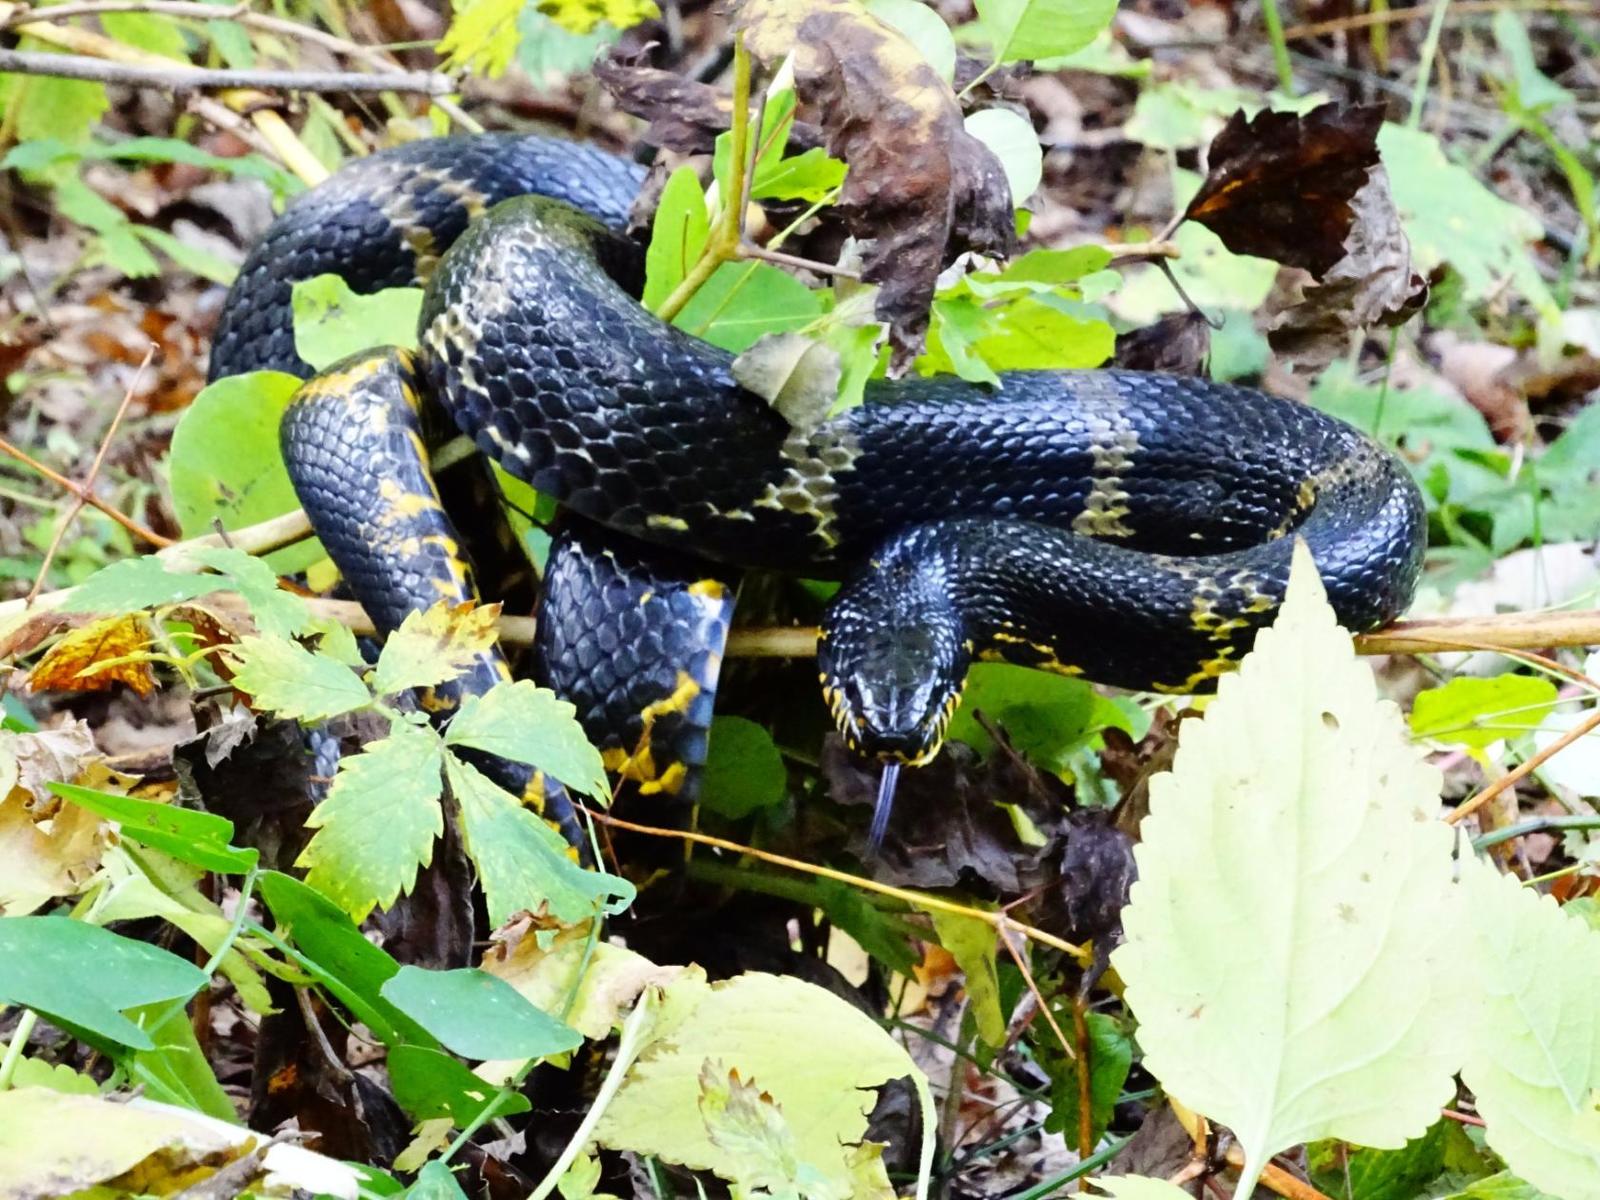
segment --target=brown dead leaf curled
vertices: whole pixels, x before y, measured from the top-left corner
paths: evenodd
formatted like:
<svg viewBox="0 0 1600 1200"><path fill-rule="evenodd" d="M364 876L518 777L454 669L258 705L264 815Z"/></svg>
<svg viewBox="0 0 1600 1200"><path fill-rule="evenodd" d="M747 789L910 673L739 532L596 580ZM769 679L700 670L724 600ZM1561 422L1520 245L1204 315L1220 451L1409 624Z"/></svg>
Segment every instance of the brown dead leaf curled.
<svg viewBox="0 0 1600 1200"><path fill-rule="evenodd" d="M1187 311L1164 316L1153 324L1117 335L1113 365L1123 369L1187 375L1202 375L1210 348L1210 327L1205 316L1197 312Z"/></svg>
<svg viewBox="0 0 1600 1200"><path fill-rule="evenodd" d="M1184 215L1209 227L1233 253L1264 257L1309 273L1313 283L1269 322L1271 344L1277 352L1308 368L1324 365L1343 350L1352 331L1404 322L1426 300L1426 283L1411 270L1410 251L1380 161L1376 138L1383 119L1382 106L1343 107L1329 103L1302 115L1264 111L1251 119L1237 112L1210 146L1208 175Z"/></svg>
<svg viewBox="0 0 1600 1200"><path fill-rule="evenodd" d="M595 62L594 75L625 111L651 122L643 138L651 144L684 153L711 153L717 135L730 127L731 98L714 87L664 70L639 65L638 56L615 49Z"/></svg>
<svg viewBox="0 0 1600 1200"><path fill-rule="evenodd" d="M734 19L754 57L769 67L792 53L797 97L822 124L827 151L850 165L838 207L853 234L872 241L864 259L863 279L881 285L875 312L889 325L893 372L904 371L921 348L939 269L964 249L997 256L1009 253L1015 240L1011 198L1000 162L985 146L966 132L956 95L907 39L850 0L743 0Z"/></svg>
<svg viewBox="0 0 1600 1200"><path fill-rule="evenodd" d="M1399 326L1424 306L1430 293L1425 279L1412 270L1409 243L1401 226L1382 165L1373 168L1368 181L1352 202L1355 216L1345 242L1345 255L1316 285L1306 288L1300 301L1270 319L1268 339L1274 351L1308 370L1320 369L1346 350L1351 332L1379 326Z"/></svg>
<svg viewBox="0 0 1600 1200"><path fill-rule="evenodd" d="M1272 259L1323 276L1345 256L1345 241L1355 217L1352 202L1379 161L1376 139L1385 112L1382 105L1343 107L1329 102L1304 115L1264 111L1251 118L1236 112L1210 145L1208 176L1186 209L1184 218L1199 221L1218 235L1231 252Z"/></svg>

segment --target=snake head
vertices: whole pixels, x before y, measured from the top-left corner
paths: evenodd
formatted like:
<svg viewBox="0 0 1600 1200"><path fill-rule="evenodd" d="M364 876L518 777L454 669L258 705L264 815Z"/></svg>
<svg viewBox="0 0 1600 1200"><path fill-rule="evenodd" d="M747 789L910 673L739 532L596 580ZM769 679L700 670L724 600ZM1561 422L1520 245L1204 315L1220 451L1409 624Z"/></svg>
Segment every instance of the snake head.
<svg viewBox="0 0 1600 1200"><path fill-rule="evenodd" d="M818 656L825 696L841 734L852 751L889 762L920 766L936 755L959 699L971 658L960 618L938 579L927 579L914 567L876 563L836 594L825 616Z"/></svg>

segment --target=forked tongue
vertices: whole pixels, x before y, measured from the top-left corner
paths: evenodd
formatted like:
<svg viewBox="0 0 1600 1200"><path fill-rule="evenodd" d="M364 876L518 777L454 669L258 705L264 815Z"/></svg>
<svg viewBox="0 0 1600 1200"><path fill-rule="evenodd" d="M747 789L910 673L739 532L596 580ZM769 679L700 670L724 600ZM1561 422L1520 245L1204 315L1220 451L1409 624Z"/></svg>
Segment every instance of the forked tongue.
<svg viewBox="0 0 1600 1200"><path fill-rule="evenodd" d="M870 844L874 853L880 852L892 811L896 786L901 767L900 762L889 762L884 765L881 777L870 830Z"/></svg>

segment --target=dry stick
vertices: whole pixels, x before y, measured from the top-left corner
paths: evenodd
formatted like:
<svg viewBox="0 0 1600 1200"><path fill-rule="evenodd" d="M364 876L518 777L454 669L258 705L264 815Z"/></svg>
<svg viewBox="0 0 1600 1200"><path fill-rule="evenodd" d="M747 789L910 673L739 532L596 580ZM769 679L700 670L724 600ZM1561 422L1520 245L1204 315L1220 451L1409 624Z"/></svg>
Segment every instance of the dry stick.
<svg viewBox="0 0 1600 1200"><path fill-rule="evenodd" d="M283 70L208 69L175 64L169 67L112 62L78 55L0 50L0 72L7 72L159 88L168 90L213 89L295 90L318 92L363 92L404 91L440 97L458 89L448 76L427 72L388 73L377 75L340 72L307 72Z"/></svg>
<svg viewBox="0 0 1600 1200"><path fill-rule="evenodd" d="M327 177L328 171L300 140L272 107L277 101L266 93L251 89L228 89L219 97L227 109L208 96L192 96L191 109L205 118L226 126L226 121L217 118L229 110L248 114L251 124L284 164L307 184L314 185ZM33 20L15 26L16 31L73 53L125 64L161 69L188 64L133 47L89 30ZM0 1L0 23L10 19L17 11L17 5Z"/></svg>
<svg viewBox="0 0 1600 1200"><path fill-rule="evenodd" d="M896 887L845 872L747 846L730 840L690 831L650 826L627 821L607 813L580 806L582 811L603 825L648 836L679 840L724 850L798 872L831 880L896 899L915 907L941 911L983 922L996 929L1003 941L1007 933L1014 933L1067 954L1082 966L1091 965L1093 952L1040 929L1015 920L1002 911L976 909L929 894Z"/></svg>
<svg viewBox="0 0 1600 1200"><path fill-rule="evenodd" d="M1263 1167L1259 1182L1286 1200L1332 1200L1325 1193L1269 1161ZM1236 1142L1228 1146L1225 1156L1230 1166L1238 1170L1243 1170L1245 1156L1241 1147Z"/></svg>
<svg viewBox="0 0 1600 1200"><path fill-rule="evenodd" d="M67 532L75 522L87 502L86 494L92 489L105 460L115 434L133 399L136 390L157 348L152 342L129 384L104 436L79 492L60 519L45 553L38 573L23 603L24 607L31 607L39 596L52 563Z"/></svg>
<svg viewBox="0 0 1600 1200"><path fill-rule="evenodd" d="M233 20L247 27L317 45L333 53L360 60L375 69L390 74L405 73L407 69L393 61L382 51L291 20L251 11L242 3L226 8L211 5L199 0L90 0L84 3L66 3L0 21L0 29L30 19L59 22L69 18L123 12L133 12L209 21L221 19ZM474 132L481 132L483 127L452 101L436 96L433 103L458 124Z"/></svg>
<svg viewBox="0 0 1600 1200"><path fill-rule="evenodd" d="M152 531L84 489L81 485L39 461L4 438L0 438L0 453L10 457L35 471L76 498L101 512L135 536L160 548L175 544L172 540Z"/></svg>
<svg viewBox="0 0 1600 1200"><path fill-rule="evenodd" d="M1345 31L1418 20L1432 15L1432 7L1418 6L1410 8L1373 11L1325 21L1286 28L1283 35L1286 41L1307 39ZM1582 13L1596 11L1595 0L1527 0L1519 3L1514 0L1460 0L1451 6L1451 16L1497 13L1501 11L1525 12Z"/></svg>
<svg viewBox="0 0 1600 1200"><path fill-rule="evenodd" d="M1482 789L1478 793L1455 809L1445 819L1448 824L1457 824L1535 770L1545 762L1580 738L1600 727L1600 708L1581 722L1497 780Z"/></svg>

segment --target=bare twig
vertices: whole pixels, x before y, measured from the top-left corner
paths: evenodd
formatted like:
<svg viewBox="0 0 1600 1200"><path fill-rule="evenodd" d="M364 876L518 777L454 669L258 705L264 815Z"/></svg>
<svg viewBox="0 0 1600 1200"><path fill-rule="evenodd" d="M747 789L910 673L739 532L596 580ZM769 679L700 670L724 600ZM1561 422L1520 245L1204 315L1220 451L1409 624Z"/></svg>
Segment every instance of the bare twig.
<svg viewBox="0 0 1600 1200"><path fill-rule="evenodd" d="M984 910L956 903L938 896L893 886L845 872L747 846L730 840L690 831L644 825L620 819L606 812L583 808L586 814L603 825L649 836L679 840L724 850L799 872L827 879L894 898L914 907L945 912L979 921L995 928L1003 939L1007 933L1014 933L1067 954L1082 966L1092 963L1092 952L1047 932L1015 920L1002 910Z"/></svg>
<svg viewBox="0 0 1600 1200"><path fill-rule="evenodd" d="M1413 7L1369 11L1320 22L1297 25L1284 29L1285 41L1303 40L1349 30L1414 21L1430 17L1433 10L1421 5ZM1491 14L1502 11L1523 12L1583 13L1595 11L1595 0L1460 0L1451 6L1451 16Z"/></svg>
<svg viewBox="0 0 1600 1200"><path fill-rule="evenodd" d="M13 458L63 489L78 500L98 510L135 536L159 548L174 544L173 540L157 533L117 510L76 482L50 468L4 438L0 438L0 453Z"/></svg>
<svg viewBox="0 0 1600 1200"><path fill-rule="evenodd" d="M297 90L319 92L368 92L401 91L441 97L458 89L448 76L427 72L369 74L309 71L208 69L176 64L169 67L112 62L83 56L39 52L0 50L0 72L48 76L180 91L202 89Z"/></svg>
<svg viewBox="0 0 1600 1200"><path fill-rule="evenodd" d="M1582 737L1600 728L1600 709L1598 709L1558 738L1490 784L1452 811L1446 818L1448 824L1458 824L1518 782L1558 753Z"/></svg>
<svg viewBox="0 0 1600 1200"><path fill-rule="evenodd" d="M152 343L147 350L111 420L94 459L81 485L74 493L74 498L58 521L34 582L23 602L25 608L33 605L40 594L52 563L66 534L86 504L119 426L129 407L140 382L156 351L156 346Z"/></svg>

